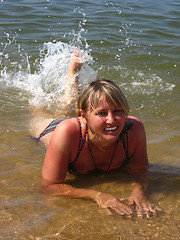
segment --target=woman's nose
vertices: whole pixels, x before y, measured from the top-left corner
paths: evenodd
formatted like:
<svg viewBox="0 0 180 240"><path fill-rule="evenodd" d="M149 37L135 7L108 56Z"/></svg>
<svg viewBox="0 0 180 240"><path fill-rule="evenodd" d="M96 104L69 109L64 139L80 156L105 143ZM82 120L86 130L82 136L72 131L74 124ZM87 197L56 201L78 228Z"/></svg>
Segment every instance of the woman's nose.
<svg viewBox="0 0 180 240"><path fill-rule="evenodd" d="M114 123L114 116L112 112L108 112L106 122L108 123L112 123L110 124Z"/></svg>

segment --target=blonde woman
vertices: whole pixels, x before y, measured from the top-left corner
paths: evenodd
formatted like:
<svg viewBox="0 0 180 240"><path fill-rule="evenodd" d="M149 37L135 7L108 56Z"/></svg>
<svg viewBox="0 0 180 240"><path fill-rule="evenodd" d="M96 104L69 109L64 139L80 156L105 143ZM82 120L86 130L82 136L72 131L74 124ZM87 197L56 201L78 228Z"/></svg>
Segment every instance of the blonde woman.
<svg viewBox="0 0 180 240"><path fill-rule="evenodd" d="M95 202L109 214L114 211L120 215L131 217L132 213L132 208L110 194L89 189L76 188L69 185L64 182L67 172L69 172L75 175L87 173L94 170L105 172L121 168L125 166L131 175L135 176L135 180L132 184L133 189L128 200L129 205L135 205L136 212L138 217L156 215L160 209L148 201L143 193L146 186L145 176L148 168L148 160L146 146L146 136L142 122L137 117L128 116L129 108L126 98L120 89L114 82L104 79L97 79L86 87L78 98L77 109L77 117L66 119L51 119L39 118L39 122L36 122L33 127L35 136L37 141L41 141L47 145L47 149L42 170L41 189L44 193L75 198L90 199ZM61 98L61 102L65 103L71 107L74 103L78 92L76 87L78 71L81 67L79 52L73 52L66 80L66 94Z"/></svg>

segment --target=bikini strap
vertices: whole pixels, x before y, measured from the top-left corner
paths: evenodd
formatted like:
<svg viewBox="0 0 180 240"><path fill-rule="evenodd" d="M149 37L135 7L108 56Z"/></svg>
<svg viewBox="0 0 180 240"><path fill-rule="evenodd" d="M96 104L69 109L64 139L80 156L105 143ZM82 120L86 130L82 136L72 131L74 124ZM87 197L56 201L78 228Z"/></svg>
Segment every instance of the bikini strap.
<svg viewBox="0 0 180 240"><path fill-rule="evenodd" d="M128 167L129 160L128 153L128 131L132 126L133 124L132 123L130 124L125 123L125 125L120 135L120 137L125 153L126 157L123 165L127 167Z"/></svg>
<svg viewBox="0 0 180 240"><path fill-rule="evenodd" d="M75 169L74 165L78 158L82 150L86 140L87 131L87 127L86 130L86 131L84 139L82 141L82 126L80 121L78 117L77 119L79 123L80 131L80 135L78 149L77 154L74 160L74 161L69 163L68 168L69 173L76 175L77 175L77 173Z"/></svg>

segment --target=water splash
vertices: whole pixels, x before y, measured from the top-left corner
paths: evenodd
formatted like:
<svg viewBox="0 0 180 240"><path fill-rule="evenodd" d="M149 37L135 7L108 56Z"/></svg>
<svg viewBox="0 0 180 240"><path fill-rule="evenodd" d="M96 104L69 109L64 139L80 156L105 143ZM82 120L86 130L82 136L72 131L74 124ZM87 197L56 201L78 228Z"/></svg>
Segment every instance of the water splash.
<svg viewBox="0 0 180 240"><path fill-rule="evenodd" d="M85 27L86 23L86 15L81 8L78 7L73 10L79 17L77 32L73 29L70 33L65 34L65 41L68 34L70 39L68 43L65 43L61 41L56 41L44 43L42 47L39 49L39 53L35 60L33 56L29 56L16 41L16 36L11 37L9 33L4 33L5 37L1 44L2 50L0 53L0 84L7 87L12 87L20 89L23 93L26 92L29 103L38 106L45 106L49 108L55 103L57 98L62 94L65 88L64 82L72 52L77 49L81 49L83 66L79 73L79 77L78 86L80 90L89 82L95 80L97 76L97 72L92 69L90 65L93 63L93 59L91 55L91 50L84 35L88 32Z"/></svg>
<svg viewBox="0 0 180 240"><path fill-rule="evenodd" d="M7 44L5 44L4 48L1 54L1 59L0 64L1 68L0 77L0 82L8 87L11 86L18 88L22 90L22 92L26 91L29 102L34 105L39 106L46 105L46 107L50 107L62 93L64 89L64 81L67 71L72 52L77 49L75 47L66 43L60 42L53 42L44 43L43 47L40 51L39 58L34 60L33 66L30 65L29 58L25 52L21 49L15 40L9 40ZM80 72L79 85L80 89L84 87L87 83L95 79L97 74L90 66L91 63L93 63L93 59L87 50L86 51L82 50L82 61L84 64ZM36 69L32 74L32 67ZM12 56L12 47L13 49L14 56ZM18 61L14 61L15 58Z"/></svg>

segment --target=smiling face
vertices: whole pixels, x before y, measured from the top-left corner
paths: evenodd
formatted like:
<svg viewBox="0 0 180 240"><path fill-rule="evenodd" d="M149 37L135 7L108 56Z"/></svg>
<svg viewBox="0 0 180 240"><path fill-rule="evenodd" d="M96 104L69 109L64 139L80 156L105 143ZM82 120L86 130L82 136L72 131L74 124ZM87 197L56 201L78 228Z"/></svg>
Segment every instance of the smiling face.
<svg viewBox="0 0 180 240"><path fill-rule="evenodd" d="M82 93L79 97L77 105L77 112L76 110L77 115L82 117L88 126L88 130L89 138L92 143L96 142L104 146L110 145L116 141L124 126L124 124L129 112L129 107L125 96L122 92L120 88L112 81L105 79L98 78L96 81L92 82L84 89Z"/></svg>
<svg viewBox="0 0 180 240"><path fill-rule="evenodd" d="M101 143L101 146L105 146L113 144L118 138L124 126L126 118L126 115L121 107L113 106L112 104L108 103L106 99L105 94L102 94L99 100L99 103L97 107L92 110L90 109L90 105L86 114L84 114L88 127L88 130L89 138L93 140L94 139L100 143Z"/></svg>

